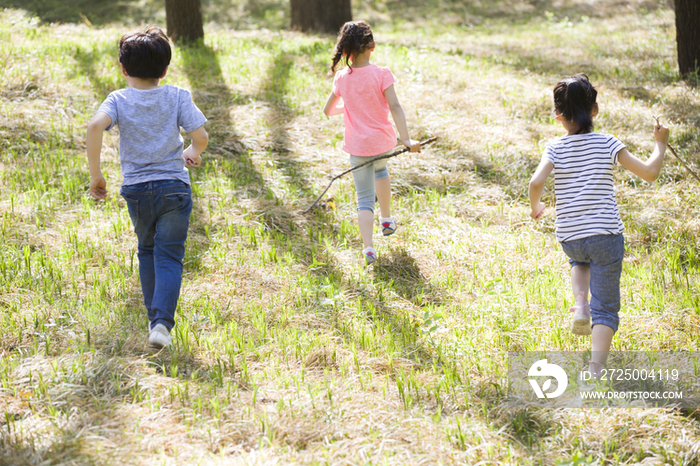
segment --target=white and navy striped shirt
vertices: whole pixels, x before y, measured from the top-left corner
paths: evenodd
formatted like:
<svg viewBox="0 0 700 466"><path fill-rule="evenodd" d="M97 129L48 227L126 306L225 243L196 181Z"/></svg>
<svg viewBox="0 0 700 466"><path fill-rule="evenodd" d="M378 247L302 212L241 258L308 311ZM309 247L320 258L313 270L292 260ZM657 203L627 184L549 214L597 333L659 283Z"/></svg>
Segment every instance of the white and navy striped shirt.
<svg viewBox="0 0 700 466"><path fill-rule="evenodd" d="M588 133L557 138L547 144L543 156L554 166L556 205L556 219L555 223L557 240L561 242L574 240L596 235L622 234L623 228L615 197L613 183L613 167L617 162L617 153L626 146L613 136L594 133Z"/></svg>

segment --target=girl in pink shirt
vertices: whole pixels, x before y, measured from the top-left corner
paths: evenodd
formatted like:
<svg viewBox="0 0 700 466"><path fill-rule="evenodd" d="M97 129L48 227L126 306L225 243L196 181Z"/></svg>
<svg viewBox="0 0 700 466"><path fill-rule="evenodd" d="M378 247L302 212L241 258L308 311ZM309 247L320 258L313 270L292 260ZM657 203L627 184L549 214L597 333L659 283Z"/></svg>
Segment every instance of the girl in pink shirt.
<svg viewBox="0 0 700 466"><path fill-rule="evenodd" d="M324 113L328 116L343 114L345 129L343 150L349 154L351 166L356 166L366 162L366 158L389 153L396 146L396 135L389 117L391 113L403 144L413 152L420 152L420 143L410 139L404 112L397 98L393 85L395 78L389 69L371 64L369 60L375 46L371 29L367 21L346 22L340 30L334 53L330 74L335 74L332 91L324 107ZM397 226L391 215L391 183L386 167L387 159L382 159L353 172L357 196L358 221L363 243L363 254L367 265L376 261L377 253L372 242L374 220L375 193L379 203L381 212L380 221L384 237L393 234ZM335 73L335 68L343 57L347 67Z"/></svg>

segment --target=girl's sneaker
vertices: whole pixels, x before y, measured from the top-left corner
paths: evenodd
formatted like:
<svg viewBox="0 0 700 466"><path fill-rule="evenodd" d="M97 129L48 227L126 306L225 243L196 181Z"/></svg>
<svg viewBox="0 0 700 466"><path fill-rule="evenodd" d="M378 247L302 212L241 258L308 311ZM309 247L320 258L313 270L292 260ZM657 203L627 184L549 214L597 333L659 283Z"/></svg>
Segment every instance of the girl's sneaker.
<svg viewBox="0 0 700 466"><path fill-rule="evenodd" d="M591 335L591 321L590 306L582 295L576 298L574 306L569 310L573 313L573 317L571 329L572 333L576 335Z"/></svg>
<svg viewBox="0 0 700 466"><path fill-rule="evenodd" d="M167 328L162 324L158 324L150 330L149 339L149 345L157 349L161 349L170 345L172 341L172 338Z"/></svg>
<svg viewBox="0 0 700 466"><path fill-rule="evenodd" d="M373 263L377 260L377 253L376 249L370 246L363 249L363 255L365 259L365 265L369 265Z"/></svg>
<svg viewBox="0 0 700 466"><path fill-rule="evenodd" d="M382 235L387 236L391 235L397 230L397 226L393 218L390 217L386 218L380 218L379 222L382 228Z"/></svg>

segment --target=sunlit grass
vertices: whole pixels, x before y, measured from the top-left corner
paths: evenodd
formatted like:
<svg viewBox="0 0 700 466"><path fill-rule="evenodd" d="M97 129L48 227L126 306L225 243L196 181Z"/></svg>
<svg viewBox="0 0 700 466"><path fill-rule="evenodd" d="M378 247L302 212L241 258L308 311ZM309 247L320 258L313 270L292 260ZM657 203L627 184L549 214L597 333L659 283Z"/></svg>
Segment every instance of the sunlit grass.
<svg viewBox="0 0 700 466"><path fill-rule="evenodd" d="M390 67L399 79L396 86L414 138L438 135L438 144L418 155L403 155L391 161L398 234L377 240L380 264L364 269L351 178L338 180L330 193L336 206L301 214L332 175L345 167L341 119L322 117L321 107L331 89L328 68L333 38L261 30L231 31L210 23L203 46L176 49L166 83L187 87L208 118L211 141L203 166L192 173L195 206L185 260L185 274L173 349L156 354L146 349L146 318L141 302L135 237L118 188L120 181L116 131L106 134L102 164L111 195L104 203L88 198L84 138L85 124L107 93L125 85L114 58L121 27L48 26L13 11L3 12L0 30L0 316L0 464L210 464L325 463L377 464L456 463L557 464L590 457L597 464L648 461L695 464L700 428L692 415L668 410L514 411L503 405L508 350L587 350L590 342L567 331L571 301L566 260L554 238L552 216L536 224L527 217L526 184L547 140L562 132L550 115L552 87L562 75L586 70L601 93L598 129L618 135L637 155L646 156L652 148L651 115L661 115L672 127L672 142L694 167L698 167L700 94L676 78L672 11L661 9L596 16L575 1L576 16L526 7L514 16L489 17L476 6L460 10L472 23L430 20L415 29L389 23L379 2L360 2L359 10L377 18L375 62ZM659 180L649 185L620 170L615 173L628 250L624 268L622 326L614 341L615 349L697 350L700 279L697 242L699 188L670 156ZM442 2L440 7L454 12L457 4Z"/></svg>

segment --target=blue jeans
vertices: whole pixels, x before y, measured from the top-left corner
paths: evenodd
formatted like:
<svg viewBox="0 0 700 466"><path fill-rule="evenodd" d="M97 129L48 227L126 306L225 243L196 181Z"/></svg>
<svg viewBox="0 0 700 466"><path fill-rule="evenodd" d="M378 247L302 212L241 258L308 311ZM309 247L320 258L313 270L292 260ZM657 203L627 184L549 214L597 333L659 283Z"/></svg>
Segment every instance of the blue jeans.
<svg viewBox="0 0 700 466"><path fill-rule="evenodd" d="M368 210L374 212L375 200L375 181L390 176L386 167L388 159L382 159L352 172L355 184L357 199L357 210ZM363 157L350 155L350 163L353 168L366 162L373 157ZM387 151L385 154L391 153Z"/></svg>
<svg viewBox="0 0 700 466"><path fill-rule="evenodd" d="M619 323L620 297L620 281L624 251L624 239L622 234L616 235L596 235L576 240L561 243L563 250L570 259L569 261L572 266L583 266L590 267L590 285L591 299L590 303L592 320L592 325L603 324L617 331Z"/></svg>
<svg viewBox="0 0 700 466"><path fill-rule="evenodd" d="M180 292L186 241L192 204L191 188L180 180L158 180L121 187L121 194L127 203L129 213L138 241L139 272L144 299L151 328L158 324L162 324L170 330L175 326L174 316Z"/></svg>

